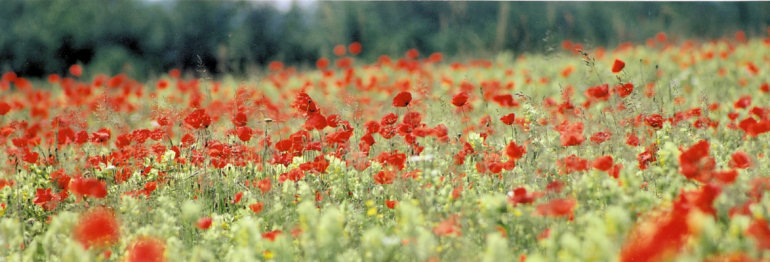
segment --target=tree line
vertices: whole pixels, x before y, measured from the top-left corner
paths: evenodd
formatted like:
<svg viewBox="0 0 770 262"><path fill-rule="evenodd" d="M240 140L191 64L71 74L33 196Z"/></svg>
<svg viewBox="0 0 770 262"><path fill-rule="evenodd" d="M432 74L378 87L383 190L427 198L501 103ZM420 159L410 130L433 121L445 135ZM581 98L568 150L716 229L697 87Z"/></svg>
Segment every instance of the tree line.
<svg viewBox="0 0 770 262"><path fill-rule="evenodd" d="M71 64L83 64L88 72L118 73L124 72L141 79L175 68L215 75L224 73L240 75L261 70L271 61L278 60L292 65L311 67L319 57L333 57L333 46L360 42L363 48L358 58L369 62L381 55L402 56L407 49L416 48L422 53L442 52L447 57L486 57L502 52L558 52L562 41L567 39L587 46L613 46L626 41L641 43L663 30L673 39L696 38L706 39L728 36L741 29L751 36L767 36L770 23L770 4L763 2L707 2L671 3L649 2L606 3L598 2L409 2L293 2L288 10L279 10L276 4L265 2L79 0L65 1L31 1L9 0L0 2L0 66L3 71L14 71L26 76L44 76L51 73L63 74Z"/></svg>

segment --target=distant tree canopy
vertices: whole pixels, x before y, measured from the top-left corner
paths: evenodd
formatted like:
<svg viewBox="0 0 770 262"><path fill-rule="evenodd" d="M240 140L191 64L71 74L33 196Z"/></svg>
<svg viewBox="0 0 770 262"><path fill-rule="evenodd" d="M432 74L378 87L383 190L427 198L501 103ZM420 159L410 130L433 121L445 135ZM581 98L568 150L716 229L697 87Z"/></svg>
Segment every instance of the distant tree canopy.
<svg viewBox="0 0 770 262"><path fill-rule="evenodd" d="M296 65L311 65L320 57L331 57L334 45L360 42L364 48L359 58L370 61L381 55L401 55L410 48L416 48L424 54L441 52L450 57L487 56L506 50L517 52L551 52L560 48L561 41L568 39L589 46L613 46L626 41L641 42L661 31L677 38L717 38L743 30L749 35L766 36L770 19L770 3L752 2L661 3L657 2L625 3L579 2L333 2L293 3L289 11L279 11L274 5L262 2L168 1L31 1L9 0L0 3L0 70L18 72L26 76L43 76L50 73L65 73L70 64L81 63L91 72L115 73L124 72L138 78L146 78L173 68L203 71L215 75L220 73L243 74L256 70L274 60Z"/></svg>

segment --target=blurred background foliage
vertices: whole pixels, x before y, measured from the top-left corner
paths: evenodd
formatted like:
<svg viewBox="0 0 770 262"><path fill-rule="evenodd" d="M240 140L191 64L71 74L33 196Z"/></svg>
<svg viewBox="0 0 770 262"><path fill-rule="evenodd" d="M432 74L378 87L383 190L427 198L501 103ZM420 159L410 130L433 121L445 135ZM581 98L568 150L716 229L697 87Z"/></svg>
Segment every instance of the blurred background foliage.
<svg viewBox="0 0 770 262"><path fill-rule="evenodd" d="M364 46L359 58L370 62L382 55L401 56L409 48L417 48L424 55L441 51L446 57L463 58L471 57L482 58L504 51L521 52L554 52L560 50L562 40L569 39L588 48L600 46L613 47L623 42L642 43L659 32L666 32L670 39L707 39L733 35L737 30L744 30L748 36L766 36L770 19L770 2L691 2L683 3L637 2L614 3L598 2L304 2L130 1L113 0L99 1L32 1L6 0L0 3L0 70L17 72L24 76L43 76L50 73L64 74L70 65L80 63L90 72L113 74L123 72L140 79L150 77L173 68L214 75L226 73L240 75L258 71L271 61L277 60L302 67L311 67L319 57L333 57L332 49L336 45L358 41Z"/></svg>

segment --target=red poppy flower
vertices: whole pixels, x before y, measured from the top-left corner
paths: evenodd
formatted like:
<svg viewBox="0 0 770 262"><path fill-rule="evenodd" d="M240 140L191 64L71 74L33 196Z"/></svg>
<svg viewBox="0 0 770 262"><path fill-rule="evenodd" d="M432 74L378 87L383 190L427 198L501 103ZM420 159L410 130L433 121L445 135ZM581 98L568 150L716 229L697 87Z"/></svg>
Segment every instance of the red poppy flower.
<svg viewBox="0 0 770 262"><path fill-rule="evenodd" d="M536 192L527 192L526 188L522 187L517 188L513 190L513 195L510 195L508 201L514 204L514 205L521 204L530 204L534 202L539 196Z"/></svg>
<svg viewBox="0 0 770 262"><path fill-rule="evenodd" d="M609 140L611 137L611 133L607 132L596 132L591 136L590 140L595 143L600 144L604 142Z"/></svg>
<svg viewBox="0 0 770 262"><path fill-rule="evenodd" d="M71 192L79 196L85 197L88 196L88 197L103 198L107 196L106 182L95 178L86 178L78 177L72 179L69 186Z"/></svg>
<svg viewBox="0 0 770 262"><path fill-rule="evenodd" d="M406 54L406 57L410 59L414 59L418 58L419 54L419 51L417 49L411 48L413 49L409 49Z"/></svg>
<svg viewBox="0 0 770 262"><path fill-rule="evenodd" d="M197 227L202 230L206 230L210 228L212 224L213 220L211 217L201 217L196 223L196 227Z"/></svg>
<svg viewBox="0 0 770 262"><path fill-rule="evenodd" d="M522 146L518 146L515 142L511 141L507 146L505 152L508 157L513 160L517 160L521 158L526 152L526 149Z"/></svg>
<svg viewBox="0 0 770 262"><path fill-rule="evenodd" d="M236 134L239 139L244 142L248 142L251 138L253 133L252 129L246 126L243 126L236 129Z"/></svg>
<svg viewBox="0 0 770 262"><path fill-rule="evenodd" d="M752 99L753 98L749 95L744 95L746 96L742 96L734 103L734 107L740 109L744 109L751 105Z"/></svg>
<svg viewBox="0 0 770 262"><path fill-rule="evenodd" d="M602 84L604 85L595 86L587 89L585 93L586 96L590 98L594 98L595 99L604 101L608 100L610 96L608 84Z"/></svg>
<svg viewBox="0 0 770 262"><path fill-rule="evenodd" d="M51 188L44 189L42 188L37 188L36 192L36 196L33 200L33 203L40 206L45 210L48 211L53 209L57 206L59 199L58 195L51 193ZM3 180L0 180L0 189L4 188Z"/></svg>
<svg viewBox="0 0 770 262"><path fill-rule="evenodd" d="M615 89L617 93L621 98L625 98L626 97L632 93L634 89L634 87L632 83L624 83L626 84L618 85Z"/></svg>
<svg viewBox="0 0 770 262"><path fill-rule="evenodd" d="M514 123L515 119L515 115L514 113L510 113L500 118L500 121L507 125L511 125Z"/></svg>
<svg viewBox="0 0 770 262"><path fill-rule="evenodd" d="M7 114L10 110L11 108L9 104L5 102L0 102L0 116Z"/></svg>
<svg viewBox="0 0 770 262"><path fill-rule="evenodd" d="M323 69L327 67L329 64L329 59L324 57L320 58L319 58L316 63L316 67L319 69Z"/></svg>
<svg viewBox="0 0 770 262"><path fill-rule="evenodd" d="M574 67L571 65L567 65L561 72L561 76L565 78L569 77L572 73L574 71Z"/></svg>
<svg viewBox="0 0 770 262"><path fill-rule="evenodd" d="M194 129L207 128L211 124L211 120L210 116L206 113L205 109L196 109L185 118L184 122Z"/></svg>
<svg viewBox="0 0 770 262"><path fill-rule="evenodd" d="M680 172L689 179L693 179L705 183L710 179L711 173L714 169L716 165L714 159L709 156L709 144L706 140L702 140L697 143L686 150L679 156L680 168Z"/></svg>
<svg viewBox="0 0 770 262"><path fill-rule="evenodd" d="M368 121L368 122L364 124L364 126L366 129L366 133L369 134L377 133L378 132L380 128L380 124L378 122L374 121ZM395 124L395 121L394 122Z"/></svg>
<svg viewBox="0 0 770 262"><path fill-rule="evenodd" d="M264 193L268 192L271 188L271 180L268 178L264 178L257 183L257 185L262 193Z"/></svg>
<svg viewBox="0 0 770 262"><path fill-rule="evenodd" d="M262 234L261 236L266 239L272 242L276 240L275 239L278 235L282 234L282 231L280 230L272 230L274 231L267 232Z"/></svg>
<svg viewBox="0 0 770 262"><path fill-rule="evenodd" d="M333 53L338 56L342 56L345 55L346 51L346 49L344 45L336 45L333 49Z"/></svg>
<svg viewBox="0 0 770 262"><path fill-rule="evenodd" d="M625 66L625 63L622 61L618 59L616 59L612 67L612 73L617 73L621 71L622 71Z"/></svg>
<svg viewBox="0 0 770 262"><path fill-rule="evenodd" d="M90 141L93 143L103 143L108 141L111 137L111 130L106 128L103 128L91 134Z"/></svg>
<svg viewBox="0 0 770 262"><path fill-rule="evenodd" d="M373 177L375 182L382 185L388 184L392 184L395 178L395 173L391 171L380 171Z"/></svg>
<svg viewBox="0 0 770 262"><path fill-rule="evenodd" d="M459 107L461 107L466 104L466 103L468 99L469 98L467 93L465 92L461 92L453 97L451 102L454 106Z"/></svg>
<svg viewBox="0 0 770 262"><path fill-rule="evenodd" d="M606 155L608 156L602 156L594 160L592 164L592 167L598 169L602 171L606 171L610 169L611 168L613 164L613 160L612 156Z"/></svg>
<svg viewBox="0 0 770 262"><path fill-rule="evenodd" d="M404 107L408 106L412 99L412 96L410 92L404 91L399 93L394 97L392 104L395 107Z"/></svg>
<svg viewBox="0 0 770 262"><path fill-rule="evenodd" d="M642 170L646 170L649 164L650 163L656 161L656 158L654 152L649 149L637 155L638 165L639 169Z"/></svg>
<svg viewBox="0 0 770 262"><path fill-rule="evenodd" d="M259 213L263 210L264 204L263 202L258 202L256 203L250 204L249 207L250 210L255 213Z"/></svg>
<svg viewBox="0 0 770 262"><path fill-rule="evenodd" d="M165 243L161 240L153 238L147 237L143 237L136 240L128 247L126 251L127 257L126 256L128 262L160 262L165 260L164 254L165 250Z"/></svg>
<svg viewBox="0 0 770 262"><path fill-rule="evenodd" d="M398 203L398 201L392 200L385 200L385 202L386 206L390 209L394 209L395 207Z"/></svg>
<svg viewBox="0 0 770 262"><path fill-rule="evenodd" d="M284 64L282 62L278 61L272 61L268 64L268 68L272 71L279 71L283 69L284 68Z"/></svg>
<svg viewBox="0 0 770 262"><path fill-rule="evenodd" d="M306 92L302 92L296 95L294 102L292 102L291 107L297 109L301 114L305 115L309 115L310 113L314 113L320 111L316 104Z"/></svg>
<svg viewBox="0 0 770 262"><path fill-rule="evenodd" d="M573 154L557 162L557 166L558 164L562 169L561 174L568 174L577 171L584 171L588 170L588 160L580 158Z"/></svg>
<svg viewBox="0 0 770 262"><path fill-rule="evenodd" d="M742 151L737 151L731 155L731 160L728 165L732 168L736 168L741 169L749 168L751 165L751 157L746 153Z"/></svg>
<svg viewBox="0 0 770 262"><path fill-rule="evenodd" d="M349 52L353 55L355 55L359 54L362 50L362 45L358 42L352 42L348 47Z"/></svg>
<svg viewBox="0 0 770 262"><path fill-rule="evenodd" d="M727 170L729 171L724 171L714 172L714 178L715 178L719 181L726 184L730 184L734 183L735 180L739 174L736 170Z"/></svg>
<svg viewBox="0 0 770 262"><path fill-rule="evenodd" d="M571 216L576 205L578 201L572 199L559 198L561 199L552 199L549 203L541 204L537 206L537 214L544 216L555 217Z"/></svg>
<svg viewBox="0 0 770 262"><path fill-rule="evenodd" d="M441 222L435 227L433 229L434 234L439 236L454 235L460 237L462 234L462 230L458 222L459 215L452 215L447 218Z"/></svg>
<svg viewBox="0 0 770 262"><path fill-rule="evenodd" d="M82 74L82 67L76 63L69 68L70 75L71 74L76 77L80 77Z"/></svg>
<svg viewBox="0 0 770 262"><path fill-rule="evenodd" d="M514 99L512 95L510 94L505 94L501 95L497 95L493 96L492 100L501 106L506 107L515 107L519 105Z"/></svg>
<svg viewBox="0 0 770 262"><path fill-rule="evenodd" d="M322 114L318 113L311 113L308 117L303 127L307 130L317 130L321 131L322 130L327 126L327 122L325 117Z"/></svg>
<svg viewBox="0 0 770 262"><path fill-rule="evenodd" d="M384 126L388 126L394 124L398 121L398 116L394 113L389 113L384 116L383 116L381 120L380 125Z"/></svg>
<svg viewBox="0 0 770 262"><path fill-rule="evenodd" d="M93 246L104 247L117 243L120 236L120 227L117 219L112 211L104 207L95 207L82 215L78 223L73 230L75 238L86 248Z"/></svg>
<svg viewBox="0 0 770 262"><path fill-rule="evenodd" d="M661 115L657 114L653 114L644 118L645 123L646 125L656 129L660 129L662 126L663 122L663 118Z"/></svg>
<svg viewBox="0 0 770 262"><path fill-rule="evenodd" d="M241 192L237 192L234 197L234 198L231 202L231 204L236 204L240 202L242 198L243 194L242 190Z"/></svg>
<svg viewBox="0 0 770 262"><path fill-rule="evenodd" d="M232 123L237 127L242 127L247 125L248 121L246 114L242 112L239 112L233 116Z"/></svg>
<svg viewBox="0 0 770 262"><path fill-rule="evenodd" d="M768 222L764 219L755 218L754 222L750 225L746 232L750 236L754 238L756 246L758 250L770 250L770 226L768 226Z"/></svg>

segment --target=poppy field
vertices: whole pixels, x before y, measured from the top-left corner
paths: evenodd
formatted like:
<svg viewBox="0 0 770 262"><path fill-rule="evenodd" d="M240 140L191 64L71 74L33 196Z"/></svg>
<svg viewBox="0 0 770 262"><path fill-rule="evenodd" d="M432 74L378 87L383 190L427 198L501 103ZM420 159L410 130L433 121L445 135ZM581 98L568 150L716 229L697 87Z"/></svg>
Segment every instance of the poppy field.
<svg viewBox="0 0 770 262"><path fill-rule="evenodd" d="M5 71L0 82L0 256L0 261L607 261L767 261L770 257L770 165L768 148L770 135L770 38L748 38L740 32L733 37L710 41L678 40L661 33L640 45L627 43L613 48L584 48L580 43L564 41L560 50L546 54L501 54L490 59L460 60L412 49L400 57L382 56L371 64L356 58L365 46L355 43L334 47L334 57L320 58L312 68L296 68L274 61L260 74L242 78L172 70L142 83L124 74L108 75L84 71L81 65L71 65L68 74L31 79Z"/></svg>

